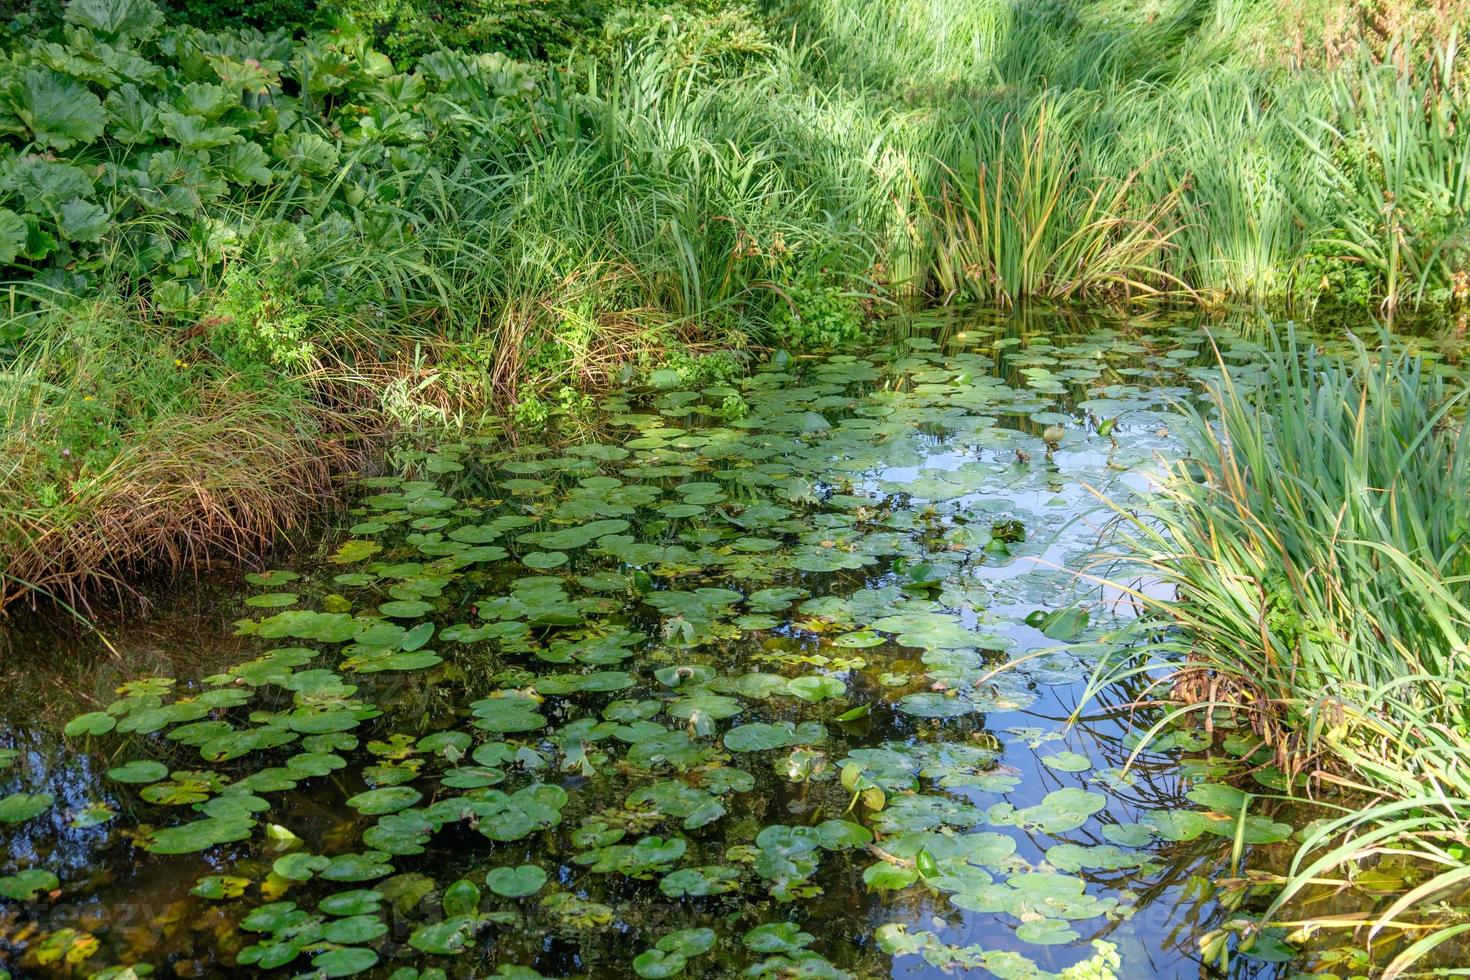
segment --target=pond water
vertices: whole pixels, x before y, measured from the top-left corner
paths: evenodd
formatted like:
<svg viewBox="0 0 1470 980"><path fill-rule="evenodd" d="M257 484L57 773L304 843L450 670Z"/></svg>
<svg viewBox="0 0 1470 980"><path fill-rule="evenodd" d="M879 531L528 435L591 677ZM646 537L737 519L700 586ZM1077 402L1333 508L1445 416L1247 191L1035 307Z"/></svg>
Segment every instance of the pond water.
<svg viewBox="0 0 1470 980"><path fill-rule="evenodd" d="M1110 688L1073 720L1097 657L1134 638L1120 593L1095 584L1128 571L1096 562L1107 497L1125 506L1157 459L1179 453L1170 406L1216 372L1211 343L1195 324L1103 327L1064 337L992 323L909 336L864 355L775 358L727 387L638 391L607 399L593 418L514 446L493 435L398 450L391 475L367 478L344 528L280 568L174 587L145 614L102 624L114 650L54 627L13 628L5 660L0 788L0 965L14 976L831 977L1173 978L1202 976L1198 938L1223 918L1210 881L1237 873L1237 830L1258 854L1293 850L1291 804L1267 800L1246 813L1219 780L1250 747L1229 732L1172 731L1134 759L1128 704L1144 692ZM1268 942L1233 964L1235 976L1289 976L1286 948ZM1248 383L1260 358L1253 342L1216 336L1237 380Z"/></svg>

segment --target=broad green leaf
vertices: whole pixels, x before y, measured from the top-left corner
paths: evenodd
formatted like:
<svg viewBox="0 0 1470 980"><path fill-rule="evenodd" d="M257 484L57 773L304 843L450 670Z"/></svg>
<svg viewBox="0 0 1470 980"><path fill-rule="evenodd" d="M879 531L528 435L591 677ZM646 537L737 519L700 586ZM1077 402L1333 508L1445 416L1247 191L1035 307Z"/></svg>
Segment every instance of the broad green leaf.
<svg viewBox="0 0 1470 980"><path fill-rule="evenodd" d="M105 116L100 100L79 82L49 69L31 67L23 69L10 79L4 90L4 99L14 113L30 130L34 142L41 146L65 151L78 142L90 142L102 134Z"/></svg>

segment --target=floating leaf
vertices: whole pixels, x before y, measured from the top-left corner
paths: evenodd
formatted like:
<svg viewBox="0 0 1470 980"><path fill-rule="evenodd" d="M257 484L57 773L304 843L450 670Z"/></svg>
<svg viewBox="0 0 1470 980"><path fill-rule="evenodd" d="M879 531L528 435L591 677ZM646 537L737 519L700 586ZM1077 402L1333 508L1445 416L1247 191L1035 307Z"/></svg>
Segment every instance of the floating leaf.
<svg viewBox="0 0 1470 980"><path fill-rule="evenodd" d="M189 853L206 850L219 844L243 840L249 837L254 826L254 821L247 818L218 818L210 817L178 826L154 830L140 841L142 847L151 853L167 855Z"/></svg>
<svg viewBox="0 0 1470 980"><path fill-rule="evenodd" d="M485 878L485 884L497 895L510 898L520 898L534 894L542 888L547 880L547 872L534 865L522 865L517 867L499 867L488 872Z"/></svg>
<svg viewBox="0 0 1470 980"><path fill-rule="evenodd" d="M799 724L790 722L776 723L756 722L734 727L724 735L724 745L730 750L736 752L764 751L795 745L816 744L826 739L826 732L823 726L816 722L803 722Z"/></svg>
<svg viewBox="0 0 1470 980"><path fill-rule="evenodd" d="M358 947L329 950L318 955L311 961L312 970L316 976L333 977L343 977L355 975L371 968L378 962L378 955L372 950ZM330 935L325 935L326 941L341 941ZM380 925L385 932L387 927Z"/></svg>
<svg viewBox="0 0 1470 980"><path fill-rule="evenodd" d="M76 737L81 735L98 736L109 732L116 726L116 718L104 712L90 712L76 717L67 723L64 729L64 734L69 737Z"/></svg>
<svg viewBox="0 0 1470 980"><path fill-rule="evenodd" d="M415 618L425 615L433 610L432 604L421 600L397 600L381 603L377 610L385 616L396 618Z"/></svg>
<svg viewBox="0 0 1470 980"><path fill-rule="evenodd" d="M211 900L223 900L236 898L243 894L250 884L250 879L236 876L218 875L211 875L200 878L190 890L191 894Z"/></svg>
<svg viewBox="0 0 1470 980"><path fill-rule="evenodd" d="M409 938L409 945L424 952L442 955L453 955L463 952L479 926L479 920L473 916L457 916L448 918L436 923L421 925L414 929Z"/></svg>
<svg viewBox="0 0 1470 980"><path fill-rule="evenodd" d="M38 893L51 891L58 888L60 883L55 874L47 870L33 868L20 871L15 874L0 878L0 897L29 902L34 900Z"/></svg>
<svg viewBox="0 0 1470 980"><path fill-rule="evenodd" d="M279 877L293 881L306 881L330 865L330 858L324 856L298 852L277 858L272 866L272 871Z"/></svg>
<svg viewBox="0 0 1470 980"><path fill-rule="evenodd" d="M846 690L845 684L837 678L819 675L809 675L791 679L787 685L787 693L806 701L819 701L842 696Z"/></svg>
<svg viewBox="0 0 1470 980"><path fill-rule="evenodd" d="M45 793L31 793L17 792L0 799L0 823L20 823L34 818L49 809L54 801L53 795Z"/></svg>
<svg viewBox="0 0 1470 980"><path fill-rule="evenodd" d="M151 760L132 760L120 766L110 768L107 773L110 779L120 782L134 784L143 784L156 782L165 778L168 774L168 767L161 763Z"/></svg>
<svg viewBox="0 0 1470 980"><path fill-rule="evenodd" d="M1093 765L1087 757L1078 753L1069 751L1064 751L1041 757L1041 761L1050 768L1060 771L1073 773L1086 771Z"/></svg>

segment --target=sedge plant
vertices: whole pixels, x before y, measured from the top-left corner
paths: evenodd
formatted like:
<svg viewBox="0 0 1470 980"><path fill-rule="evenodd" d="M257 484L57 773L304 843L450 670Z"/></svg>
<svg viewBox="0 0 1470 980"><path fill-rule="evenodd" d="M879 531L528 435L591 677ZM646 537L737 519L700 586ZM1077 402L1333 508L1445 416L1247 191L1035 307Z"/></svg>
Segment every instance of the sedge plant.
<svg viewBox="0 0 1470 980"><path fill-rule="evenodd" d="M1470 825L1470 526L1470 435L1463 420L1470 387L1408 351L1353 341L1346 357L1325 353L1289 333L1271 349L1263 378L1247 390L1227 369L1202 408L1184 407L1185 459L1166 468L1159 487L1132 510L1120 510L1122 553L1157 584L1132 591L1145 608L1144 625L1162 629L1148 656L1104 670L1110 680L1143 675L1170 689L1174 707L1150 734L1182 716L1231 717L1253 730L1294 784L1338 791L1358 806L1351 813L1315 828L1303 843L1265 920L1281 919L1308 887L1336 877L1350 883L1356 869L1389 852L1419 859L1424 875L1387 901L1366 932L1369 939L1412 935L1386 968L1394 976L1465 930L1462 919L1429 912L1431 902L1462 902L1470 880L1470 858L1463 847ZM1298 928L1326 928L1332 922L1294 921Z"/></svg>

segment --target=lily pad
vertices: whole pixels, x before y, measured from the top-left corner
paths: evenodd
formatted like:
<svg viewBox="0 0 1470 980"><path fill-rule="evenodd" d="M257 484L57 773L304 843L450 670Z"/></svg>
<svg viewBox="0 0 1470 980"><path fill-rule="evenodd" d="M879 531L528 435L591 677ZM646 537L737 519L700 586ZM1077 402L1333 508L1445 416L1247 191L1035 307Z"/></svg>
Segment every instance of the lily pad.
<svg viewBox="0 0 1470 980"><path fill-rule="evenodd" d="M724 735L724 744L730 751L737 752L765 751L795 745L807 745L820 743L828 737L825 729L819 722L803 722L799 724L791 722L777 723L753 722L733 728Z"/></svg>
<svg viewBox="0 0 1470 980"><path fill-rule="evenodd" d="M547 873L542 869L534 865L523 865L516 867L501 867L493 869L485 875L485 883L495 894L509 898L520 898L533 895L543 887L547 880Z"/></svg>
<svg viewBox="0 0 1470 980"><path fill-rule="evenodd" d="M59 880L53 872L33 868L20 871L15 874L0 878L0 897L27 902L33 901L38 893L51 891L58 888L60 884Z"/></svg>
<svg viewBox="0 0 1470 980"><path fill-rule="evenodd" d="M153 760L132 760L122 765L109 769L107 775L115 781L132 784L144 784L156 782L165 778L169 771L166 765Z"/></svg>

